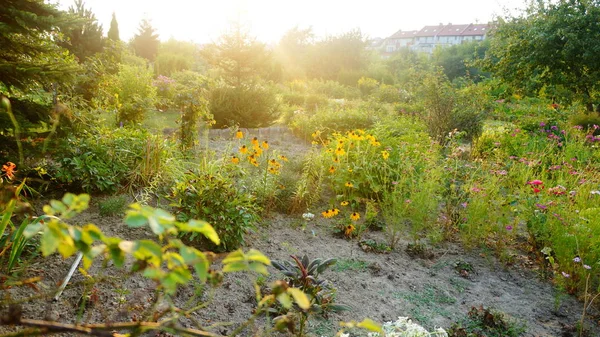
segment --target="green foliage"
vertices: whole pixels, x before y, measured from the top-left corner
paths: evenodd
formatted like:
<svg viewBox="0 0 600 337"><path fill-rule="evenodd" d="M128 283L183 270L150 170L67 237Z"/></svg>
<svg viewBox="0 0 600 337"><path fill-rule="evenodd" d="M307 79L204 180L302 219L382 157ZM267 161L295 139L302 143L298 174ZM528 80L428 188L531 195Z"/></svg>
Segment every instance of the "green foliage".
<svg viewBox="0 0 600 337"><path fill-rule="evenodd" d="M21 192L25 186L25 180L21 184L15 187L8 185L1 184L3 198L9 196L8 202L1 205L2 211L0 221L0 260L3 267L1 270L8 275L12 275L14 269L20 262L25 249L30 239L22 235L29 225L35 225L44 219L44 217L35 218L25 217L18 227L12 222L12 218L15 213L27 212L30 207L27 203L20 200Z"/></svg>
<svg viewBox="0 0 600 337"><path fill-rule="evenodd" d="M428 74L424 81L422 90L423 100L426 111L426 115L425 119L431 137L441 143L444 143L449 134L455 130L465 132L466 139L470 140L479 135L481 130L486 111L485 102L481 97L485 92L482 88L475 86L468 86L459 90L455 90L451 85L445 76L439 73Z"/></svg>
<svg viewBox="0 0 600 337"><path fill-rule="evenodd" d="M473 41L469 43L465 43L444 48L436 48L432 56L434 64L443 68L446 76L451 82L460 77L469 78L477 82L490 75L483 72L479 68L474 65L475 61L483 58L489 47L489 39L481 41Z"/></svg>
<svg viewBox="0 0 600 337"><path fill-rule="evenodd" d="M485 67L514 88L525 94L536 94L543 90L550 91L563 88L568 90L586 105L589 111L593 110L593 104L598 102L593 93L598 90L600 71L600 63L595 56L599 51L598 46L595 42L600 31L600 7L597 1L538 1L532 2L524 15L499 20L498 25L491 38L491 45L484 61ZM555 97L561 99L566 97Z"/></svg>
<svg viewBox="0 0 600 337"><path fill-rule="evenodd" d="M116 17L116 15L113 11L111 20L110 27L107 34L107 38L110 40L115 41L120 41L120 38L118 24Z"/></svg>
<svg viewBox="0 0 600 337"><path fill-rule="evenodd" d="M102 200L98 204L99 212L101 216L108 216L123 215L125 211L127 204L127 195L117 195L115 196L110 196Z"/></svg>
<svg viewBox="0 0 600 337"><path fill-rule="evenodd" d="M451 337L470 336L475 337L516 337L523 336L526 332L525 326L509 320L502 313L493 311L487 308L479 307L480 308L472 307L466 318L458 322L454 323L448 331L448 335Z"/></svg>
<svg viewBox="0 0 600 337"><path fill-rule="evenodd" d="M115 124L124 123L138 123L143 122L145 111L153 107L156 99L156 88L152 85L153 75L152 70L147 67L141 59L133 57L129 57L131 61L120 65L118 74L112 75L107 75L101 86L103 93L100 98L101 102L100 105L118 111Z"/></svg>
<svg viewBox="0 0 600 337"><path fill-rule="evenodd" d="M305 254L301 259L293 255L290 257L294 260L294 264L288 261L273 261L271 264L285 275L287 286L297 288L308 297L309 305L304 311L300 311L300 326L299 330L301 335L309 315L318 313L324 315L330 312L349 310L344 306L335 304L335 288L332 288L327 281L319 277L324 271L336 263L336 259L329 259L323 260L318 258L314 260L310 261ZM289 311L284 316L280 316L275 320L292 321L291 318L295 313L294 311Z"/></svg>
<svg viewBox="0 0 600 337"><path fill-rule="evenodd" d="M60 159L56 166L51 166L47 168L48 173L59 183L68 186L73 189L89 192L114 192L127 185L132 188L146 186L154 176L160 173L163 162L163 142L143 131L121 128L116 130L104 129L99 129L97 133L87 133L78 138L70 137L63 140L59 147Z"/></svg>
<svg viewBox="0 0 600 337"><path fill-rule="evenodd" d="M73 6L69 7L68 13L76 19L74 23L62 31L66 40L60 44L77 57L80 62L82 62L94 54L102 52L104 47L104 40L102 26L97 20L93 12L89 8L85 8L85 3L81 0L76 0Z"/></svg>
<svg viewBox="0 0 600 337"><path fill-rule="evenodd" d="M175 73L187 70L197 70L197 61L199 54L198 48L194 43L181 41L170 38L168 41L160 44L154 65L156 74L167 76L171 76Z"/></svg>
<svg viewBox="0 0 600 337"><path fill-rule="evenodd" d="M160 42L158 38L158 34L155 34L155 30L152 26L149 20L143 19L140 23L138 29L138 33L134 35L133 39L131 41L131 45L134 50L136 55L145 59L153 63L157 55Z"/></svg>
<svg viewBox="0 0 600 337"><path fill-rule="evenodd" d="M213 225L221 240L221 245L215 248L219 250L230 251L240 246L244 241L244 235L255 226L259 218L260 207L255 202L251 195L236 188L231 180L224 176L201 173L189 172L172 187L171 193L168 197L177 214L178 219L185 220L192 218L203 218Z"/></svg>
<svg viewBox="0 0 600 337"><path fill-rule="evenodd" d="M0 8L0 15L3 19L0 28L0 44L2 48L0 52L0 92L12 91L16 89L25 90L31 87L46 86L53 82L68 83L77 69L76 63L66 50L59 47L52 37L60 33L60 27L68 24L70 20L64 12L57 9L55 5L35 0L4 2Z"/></svg>
<svg viewBox="0 0 600 337"><path fill-rule="evenodd" d="M377 88L379 87L379 83L377 80L370 78L365 77L361 77L358 81L357 85L363 96L363 97L368 96Z"/></svg>
<svg viewBox="0 0 600 337"><path fill-rule="evenodd" d="M246 128L253 128L269 126L279 117L278 110L278 105L273 90L267 84L254 83L237 87L230 86L224 83L221 83L211 90L209 101L210 112L216 122L215 127L222 128L237 125Z"/></svg>
<svg viewBox="0 0 600 337"><path fill-rule="evenodd" d="M587 114L579 114L573 115L570 119L570 124L575 126L579 126L586 130L594 129L594 125L600 126L600 113L589 113Z"/></svg>

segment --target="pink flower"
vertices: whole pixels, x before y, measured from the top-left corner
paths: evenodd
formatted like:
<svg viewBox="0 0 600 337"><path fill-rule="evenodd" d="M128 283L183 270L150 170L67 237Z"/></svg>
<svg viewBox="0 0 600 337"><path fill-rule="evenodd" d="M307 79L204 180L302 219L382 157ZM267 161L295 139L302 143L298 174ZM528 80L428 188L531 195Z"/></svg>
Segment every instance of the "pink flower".
<svg viewBox="0 0 600 337"><path fill-rule="evenodd" d="M584 268L589 270L590 269L592 268L588 265L583 264L585 265L583 265Z"/></svg>
<svg viewBox="0 0 600 337"><path fill-rule="evenodd" d="M561 272L563 277L568 278L570 277L570 274L563 272Z"/></svg>
<svg viewBox="0 0 600 337"><path fill-rule="evenodd" d="M577 256L577 258L576 256L573 260L573 262L578 263L582 262L581 261L581 258Z"/></svg>
<svg viewBox="0 0 600 337"><path fill-rule="evenodd" d="M534 186L538 186L543 185L543 182L540 180L531 180L533 181L529 181L527 184Z"/></svg>
<svg viewBox="0 0 600 337"><path fill-rule="evenodd" d="M510 231L514 228L510 225L508 225L504 228L506 228L506 230Z"/></svg>

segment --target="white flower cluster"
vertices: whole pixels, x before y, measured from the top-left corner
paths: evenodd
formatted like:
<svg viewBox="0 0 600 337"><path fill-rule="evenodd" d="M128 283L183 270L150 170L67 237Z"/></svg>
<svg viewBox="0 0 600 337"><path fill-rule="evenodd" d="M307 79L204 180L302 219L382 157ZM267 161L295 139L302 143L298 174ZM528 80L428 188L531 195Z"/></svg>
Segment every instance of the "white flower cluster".
<svg viewBox="0 0 600 337"><path fill-rule="evenodd" d="M303 215L302 213L302 218L307 221L308 221L312 220L315 216L314 214L310 213L304 213Z"/></svg>
<svg viewBox="0 0 600 337"><path fill-rule="evenodd" d="M399 317L397 321L393 322L388 322L384 323L382 327L385 337L448 337L448 333L444 329L440 328L435 329L433 332L429 332L423 327L416 323L413 323L412 320L407 317ZM368 336L371 337L379 337L382 336L378 333L369 333Z"/></svg>

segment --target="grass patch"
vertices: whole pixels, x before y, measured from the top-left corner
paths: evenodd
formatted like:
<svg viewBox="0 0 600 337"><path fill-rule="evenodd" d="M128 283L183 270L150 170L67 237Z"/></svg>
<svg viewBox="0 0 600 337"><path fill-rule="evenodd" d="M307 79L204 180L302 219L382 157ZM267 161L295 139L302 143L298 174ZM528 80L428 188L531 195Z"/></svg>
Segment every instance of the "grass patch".
<svg viewBox="0 0 600 337"><path fill-rule="evenodd" d="M110 196L99 202L99 212L101 216L111 216L120 215L124 214L126 208L127 200L126 195L118 195L116 196Z"/></svg>
<svg viewBox="0 0 600 337"><path fill-rule="evenodd" d="M352 271L364 271L368 268L368 263L365 261L353 259L338 259L337 263L333 265L332 269L337 272Z"/></svg>
<svg viewBox="0 0 600 337"><path fill-rule="evenodd" d="M467 316L459 321L454 323L448 331L450 337L468 336L472 336L476 337L480 336L493 337L518 337L523 335L526 331L526 327L506 318L504 314L496 311L481 307L472 307Z"/></svg>
<svg viewBox="0 0 600 337"><path fill-rule="evenodd" d="M456 304L456 299L452 297L433 285L426 285L422 291L406 292L401 291L393 292L392 296L396 298L405 300L413 306L409 310L410 317L424 326L428 326L432 318L436 316L442 316L448 318L452 318L453 314L440 306Z"/></svg>
<svg viewBox="0 0 600 337"><path fill-rule="evenodd" d="M146 112L145 118L142 123L142 127L145 128L154 134L162 134L165 128L178 128L177 119L181 118L180 117L180 113L177 111L165 111L163 112L155 110L151 110Z"/></svg>

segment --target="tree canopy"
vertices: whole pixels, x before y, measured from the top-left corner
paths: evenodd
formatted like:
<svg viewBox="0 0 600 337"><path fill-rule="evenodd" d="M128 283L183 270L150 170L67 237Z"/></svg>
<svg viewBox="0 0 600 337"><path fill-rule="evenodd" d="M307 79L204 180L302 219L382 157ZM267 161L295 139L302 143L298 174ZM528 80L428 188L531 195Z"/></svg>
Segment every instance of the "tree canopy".
<svg viewBox="0 0 600 337"><path fill-rule="evenodd" d="M132 38L131 44L137 56L142 57L152 62L155 60L158 50L160 43L158 36L155 32L156 31L151 24L149 20L143 19L140 24L138 29L138 33Z"/></svg>
<svg viewBox="0 0 600 337"><path fill-rule="evenodd" d="M70 78L70 76L77 68L76 64L67 51L56 44L52 37L60 32L60 27L65 27L72 20L55 6L40 0L5 0L0 7L0 49L0 83L4 86L3 90L24 89L31 85L46 85L52 82L62 82Z"/></svg>
<svg viewBox="0 0 600 337"><path fill-rule="evenodd" d="M76 0L74 5L69 8L68 13L75 19L73 24L62 31L67 40L60 44L66 48L78 58L80 62L95 54L103 51L104 45L103 29L101 24L98 23L97 19L91 9L85 7L83 0Z"/></svg>
<svg viewBox="0 0 600 337"><path fill-rule="evenodd" d="M597 102L596 94L600 81L600 43L600 0L561 0L554 2L540 0L532 3L525 15L500 19L497 27L493 33L490 47L484 62L486 67L516 90L528 94L545 93L555 99L576 99L585 104L589 110L593 110L593 103ZM557 97L560 90L570 92L571 97Z"/></svg>
<svg viewBox="0 0 600 337"><path fill-rule="evenodd" d="M107 34L108 39L111 40L116 41L120 41L119 29L118 24L116 17L116 15L113 11L109 30Z"/></svg>

